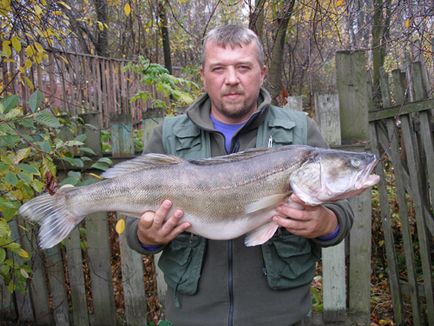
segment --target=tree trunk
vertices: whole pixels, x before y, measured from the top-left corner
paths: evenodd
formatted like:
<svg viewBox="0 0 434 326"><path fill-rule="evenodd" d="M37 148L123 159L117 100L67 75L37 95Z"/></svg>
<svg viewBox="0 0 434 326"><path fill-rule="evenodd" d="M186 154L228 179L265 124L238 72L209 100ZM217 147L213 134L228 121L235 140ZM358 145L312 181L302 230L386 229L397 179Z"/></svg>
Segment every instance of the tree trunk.
<svg viewBox="0 0 434 326"><path fill-rule="evenodd" d="M268 80L267 87L271 94L274 103L276 103L277 97L278 97L282 87L282 74L283 60L285 41L289 20L293 11L295 0L293 0L286 2L283 9L283 14L276 19L278 25L274 39L269 68L269 75Z"/></svg>
<svg viewBox="0 0 434 326"><path fill-rule="evenodd" d="M96 43L94 44L95 48L95 52L99 55L105 57L108 55L108 28L105 26L108 26L108 19L107 0L94 0L94 5L97 17L97 21L102 24L102 28L97 27L97 32Z"/></svg>
<svg viewBox="0 0 434 326"><path fill-rule="evenodd" d="M385 19L383 11L386 7L386 12L388 16L390 12L390 0L374 0L374 11L372 31L372 46L373 68L373 97L375 105L380 105L381 103L380 74L380 69L384 64L384 60L386 52L386 47L385 36L388 35L388 31L390 19L387 16Z"/></svg>
<svg viewBox="0 0 434 326"><path fill-rule="evenodd" d="M249 28L255 32L262 41L263 35L263 27L265 15L264 14L266 0L256 0L255 3L255 8L253 12L251 14L249 18Z"/></svg>
<svg viewBox="0 0 434 326"><path fill-rule="evenodd" d="M172 73L171 52L168 25L165 5L165 1L159 1L158 6L158 14L160 21L159 27L160 27L161 34L163 46L164 60L164 65L171 75Z"/></svg>

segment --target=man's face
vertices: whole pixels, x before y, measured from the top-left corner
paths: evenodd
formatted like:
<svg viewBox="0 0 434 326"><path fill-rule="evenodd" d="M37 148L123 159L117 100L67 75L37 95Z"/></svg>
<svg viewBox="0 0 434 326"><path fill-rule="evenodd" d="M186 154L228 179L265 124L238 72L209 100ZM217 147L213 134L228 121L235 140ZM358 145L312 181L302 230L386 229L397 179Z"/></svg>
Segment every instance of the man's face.
<svg viewBox="0 0 434 326"><path fill-rule="evenodd" d="M252 42L247 45L231 47L231 46L222 47L217 45L216 42L210 41L205 45L205 59L201 71L201 75L205 90L209 94L211 101L211 111L215 118L223 122L230 123L239 123L249 118L252 113L256 111L257 107L257 98L266 73L266 68L260 66L258 59L256 43Z"/></svg>

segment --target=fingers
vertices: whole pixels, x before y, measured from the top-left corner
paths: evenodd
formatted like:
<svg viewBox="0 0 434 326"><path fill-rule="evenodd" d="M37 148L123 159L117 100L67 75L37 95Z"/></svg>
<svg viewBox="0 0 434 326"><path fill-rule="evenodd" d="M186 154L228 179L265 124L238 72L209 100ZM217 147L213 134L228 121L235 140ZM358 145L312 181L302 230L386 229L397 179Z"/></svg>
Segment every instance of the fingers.
<svg viewBox="0 0 434 326"><path fill-rule="evenodd" d="M336 215L329 209L324 206L309 206L304 204L300 207L297 207L292 204L283 204L276 208L277 215L273 217L273 221L282 227L286 228L291 233L308 238L314 238L328 234L336 228L337 220Z"/></svg>
<svg viewBox="0 0 434 326"><path fill-rule="evenodd" d="M153 222L156 227L158 227L162 225L164 220L168 214L172 206L172 202L168 200L164 200L160 207L155 211L154 221Z"/></svg>
<svg viewBox="0 0 434 326"><path fill-rule="evenodd" d="M159 245L166 244L173 240L178 235L183 232L191 226L187 221L180 224L183 216L183 210L178 209L171 213L172 206L172 202L166 199L155 212L151 211L147 211L141 216L138 224L137 235L141 243L147 245Z"/></svg>

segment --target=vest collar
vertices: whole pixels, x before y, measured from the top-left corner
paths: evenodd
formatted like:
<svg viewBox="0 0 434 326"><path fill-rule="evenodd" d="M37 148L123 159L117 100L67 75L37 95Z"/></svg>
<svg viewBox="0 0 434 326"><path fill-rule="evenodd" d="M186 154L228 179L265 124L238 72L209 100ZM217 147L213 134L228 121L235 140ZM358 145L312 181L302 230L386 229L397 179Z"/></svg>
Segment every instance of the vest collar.
<svg viewBox="0 0 434 326"><path fill-rule="evenodd" d="M200 128L206 130L214 130L212 122L210 119L211 102L209 97L207 93L203 93L186 111L186 114L193 123ZM260 93L258 99L258 109L250 118L246 124L243 129L257 128L263 121L271 103L271 96L267 90L261 87Z"/></svg>

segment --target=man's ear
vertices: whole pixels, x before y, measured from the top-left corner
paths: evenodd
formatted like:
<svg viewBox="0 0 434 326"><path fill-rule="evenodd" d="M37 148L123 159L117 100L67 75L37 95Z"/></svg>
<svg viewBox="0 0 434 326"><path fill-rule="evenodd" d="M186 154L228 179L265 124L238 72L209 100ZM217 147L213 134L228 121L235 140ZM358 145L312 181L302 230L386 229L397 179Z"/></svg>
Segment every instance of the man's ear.
<svg viewBox="0 0 434 326"><path fill-rule="evenodd" d="M268 66L264 65L261 70L261 79L262 77L261 86L262 86L266 77L268 74Z"/></svg>
<svg viewBox="0 0 434 326"><path fill-rule="evenodd" d="M204 76L204 69L203 65L202 65L199 72L200 72L200 76L202 83L204 89L206 89L206 82Z"/></svg>

